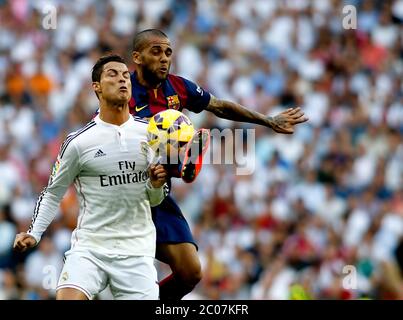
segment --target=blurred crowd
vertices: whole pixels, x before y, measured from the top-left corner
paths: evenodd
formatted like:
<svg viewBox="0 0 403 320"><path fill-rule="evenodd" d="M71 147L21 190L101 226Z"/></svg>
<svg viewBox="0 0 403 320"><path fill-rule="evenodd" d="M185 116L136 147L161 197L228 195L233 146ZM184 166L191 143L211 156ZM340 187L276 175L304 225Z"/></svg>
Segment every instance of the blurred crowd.
<svg viewBox="0 0 403 320"><path fill-rule="evenodd" d="M222 0L114 0L106 1L84 0L65 1L59 0L0 0L0 299L53 299L55 282L62 266L63 254L69 247L79 208L74 189L69 189L62 202L57 217L36 249L20 255L11 250L15 234L28 229L38 196L46 184L60 145L66 134L83 126L93 115L98 103L90 85L91 68L98 58L108 52L114 52L126 57L131 69L131 43L134 33L150 27L161 29L170 37L174 52L172 72L194 81L219 98L235 101L266 115L273 115L291 106L301 106L310 121L299 126L293 135L279 135L267 128L220 119L208 112L189 114L196 127L215 129L255 129L255 152L244 157L253 172L248 175L236 174L237 164L206 164L196 182L190 185L178 180L173 181L173 193L188 220L198 244L204 278L186 299L403 299L403 0L280 0ZM357 16L357 29L343 29L343 6L355 5ZM47 29L44 21L52 11L56 9L55 29ZM224 152L221 143L215 143L209 152ZM170 271L161 262L158 266L161 277ZM229 152L244 153L245 145ZM107 291L99 299L109 298Z"/></svg>

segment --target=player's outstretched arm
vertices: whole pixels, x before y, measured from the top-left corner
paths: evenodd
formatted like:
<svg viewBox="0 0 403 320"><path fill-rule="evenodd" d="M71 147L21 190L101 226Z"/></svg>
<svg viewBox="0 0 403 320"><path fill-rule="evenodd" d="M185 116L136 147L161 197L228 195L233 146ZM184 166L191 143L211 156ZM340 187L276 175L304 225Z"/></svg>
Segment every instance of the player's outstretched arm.
<svg viewBox="0 0 403 320"><path fill-rule="evenodd" d="M294 108L290 108L273 117L269 117L255 111L250 110L239 104L224 100L218 99L212 95L209 104L206 109L221 118L235 121L253 123L272 128L276 133L291 134L294 132L294 125L308 121L308 119L304 114L300 107Z"/></svg>
<svg viewBox="0 0 403 320"><path fill-rule="evenodd" d="M26 233L24 232L20 232L22 233L17 234L14 243L14 247L13 245L14 250L21 252L23 252L28 249L34 247L37 243L36 239L33 236Z"/></svg>

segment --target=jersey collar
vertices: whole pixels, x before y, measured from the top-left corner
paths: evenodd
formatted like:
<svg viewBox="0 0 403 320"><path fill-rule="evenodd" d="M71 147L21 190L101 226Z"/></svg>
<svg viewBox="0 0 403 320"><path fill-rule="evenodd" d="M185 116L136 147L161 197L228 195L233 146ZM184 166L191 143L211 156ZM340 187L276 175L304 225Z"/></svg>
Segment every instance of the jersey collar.
<svg viewBox="0 0 403 320"><path fill-rule="evenodd" d="M99 124L110 127L118 128L122 128L126 126L130 123L134 121L133 115L129 114L129 119L127 121L120 125L119 126L117 125L106 122L101 119L100 120L99 113L94 119L94 121L98 124Z"/></svg>

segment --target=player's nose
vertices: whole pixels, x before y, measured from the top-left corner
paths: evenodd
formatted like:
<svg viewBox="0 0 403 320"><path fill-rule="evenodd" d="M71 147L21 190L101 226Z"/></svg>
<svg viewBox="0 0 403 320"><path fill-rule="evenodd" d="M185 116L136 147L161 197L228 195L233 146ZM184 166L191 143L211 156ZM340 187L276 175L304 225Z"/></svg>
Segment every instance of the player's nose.
<svg viewBox="0 0 403 320"><path fill-rule="evenodd" d="M126 80L124 76L122 75L124 74L119 73L118 77L118 81L121 82L125 82Z"/></svg>
<svg viewBox="0 0 403 320"><path fill-rule="evenodd" d="M161 57L161 58L160 62L163 63L167 63L169 60L169 58L164 52Z"/></svg>

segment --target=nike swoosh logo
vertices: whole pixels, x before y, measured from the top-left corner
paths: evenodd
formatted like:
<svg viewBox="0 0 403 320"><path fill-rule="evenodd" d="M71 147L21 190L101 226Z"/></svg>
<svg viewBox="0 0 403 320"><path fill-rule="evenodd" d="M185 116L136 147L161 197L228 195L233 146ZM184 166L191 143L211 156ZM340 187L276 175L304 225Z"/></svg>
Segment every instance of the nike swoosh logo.
<svg viewBox="0 0 403 320"><path fill-rule="evenodd" d="M135 109L136 112L139 112L145 108L148 107L148 104L145 105L141 107L136 106Z"/></svg>

